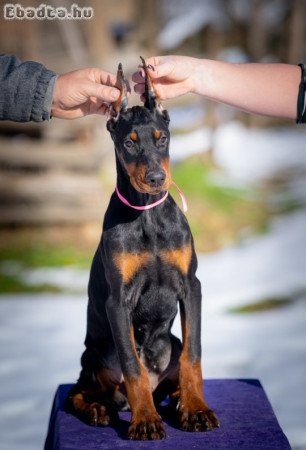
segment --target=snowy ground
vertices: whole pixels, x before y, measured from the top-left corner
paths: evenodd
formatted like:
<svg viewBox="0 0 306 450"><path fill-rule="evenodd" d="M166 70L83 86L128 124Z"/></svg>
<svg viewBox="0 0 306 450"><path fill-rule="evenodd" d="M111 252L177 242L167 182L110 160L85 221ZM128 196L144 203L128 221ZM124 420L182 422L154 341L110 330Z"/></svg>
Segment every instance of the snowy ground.
<svg viewBox="0 0 306 450"><path fill-rule="evenodd" d="M199 255L199 275L203 288L203 366L205 378L245 377L259 378L264 386L280 422L294 449L306 450L306 408L305 404L306 376L306 210L301 210L274 222L266 235L250 238L242 244L211 254ZM1 450L38 450L42 448L54 392L59 383L73 382L77 378L85 331L86 293L80 294L0 296L0 384L0 446ZM213 136L206 130L188 137L188 150L180 138L172 140L174 158L178 159L201 148L209 147L213 141L216 161L239 183L257 182L281 170L293 169L297 175L292 181L292 196L305 199L306 128L278 131L247 130L234 122L219 128ZM34 271L28 270L23 273L23 280L32 283L51 282L69 288L77 279L79 289L85 290L88 274L67 269L39 269ZM286 306L270 311L247 314L230 314L228 308L264 300L269 296L291 295L297 299ZM21 268L8 264L4 270L15 273ZM176 321L173 328L179 333L179 325Z"/></svg>

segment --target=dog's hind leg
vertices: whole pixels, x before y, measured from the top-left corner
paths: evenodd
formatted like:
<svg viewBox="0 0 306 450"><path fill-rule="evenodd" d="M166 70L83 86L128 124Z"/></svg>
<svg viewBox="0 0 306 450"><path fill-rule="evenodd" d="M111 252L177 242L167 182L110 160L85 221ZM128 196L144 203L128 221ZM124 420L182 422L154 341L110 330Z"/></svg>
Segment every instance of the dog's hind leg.
<svg viewBox="0 0 306 450"><path fill-rule="evenodd" d="M71 391L66 401L66 410L75 415L88 424L96 426L105 426L110 424L117 424L119 419L118 412L112 403L98 390L91 390L81 389L77 384Z"/></svg>
<svg viewBox="0 0 306 450"><path fill-rule="evenodd" d="M66 401L66 407L67 411L75 415L88 424L97 426L102 425L116 424L119 420L118 409L122 409L127 402L125 396L119 392L119 383L116 383L113 373L107 369L95 369L86 367L85 363L90 363L91 352L87 349L84 353L82 359L83 370L81 372L80 377L76 385L72 388Z"/></svg>
<svg viewBox="0 0 306 450"><path fill-rule="evenodd" d="M179 389L179 358L181 354L182 348L182 344L180 340L175 336L171 334L171 356L169 364L165 371L160 378L160 381L153 393L153 397L155 405L157 406L164 400L169 396L171 400L171 405L177 405L177 400Z"/></svg>

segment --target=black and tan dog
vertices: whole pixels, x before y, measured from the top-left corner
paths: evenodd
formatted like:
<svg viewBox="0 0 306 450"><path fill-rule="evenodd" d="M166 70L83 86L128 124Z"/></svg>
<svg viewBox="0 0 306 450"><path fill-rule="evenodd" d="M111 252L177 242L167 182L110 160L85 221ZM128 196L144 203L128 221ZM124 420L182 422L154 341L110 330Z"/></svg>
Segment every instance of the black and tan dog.
<svg viewBox="0 0 306 450"><path fill-rule="evenodd" d="M168 395L175 401L180 427L187 431L207 431L219 426L218 420L204 400L202 390L201 357L201 285L195 275L197 263L192 236L186 218L167 191L172 182L169 167L169 117L166 111L161 111L145 67L146 79L145 105L127 109L126 88L121 66L119 66L118 79L122 88L122 95L117 107L118 115L107 122L115 147L117 170L117 191L112 196L105 216L101 240L93 260L90 277L87 322L86 349L82 357L82 372L67 401L70 411L92 425L106 425L118 422L118 410L131 408L132 418L128 433L128 439L161 439L165 437L164 427L155 405ZM171 327L179 305L182 326L183 344L171 333ZM159 205L148 208L159 200Z"/></svg>

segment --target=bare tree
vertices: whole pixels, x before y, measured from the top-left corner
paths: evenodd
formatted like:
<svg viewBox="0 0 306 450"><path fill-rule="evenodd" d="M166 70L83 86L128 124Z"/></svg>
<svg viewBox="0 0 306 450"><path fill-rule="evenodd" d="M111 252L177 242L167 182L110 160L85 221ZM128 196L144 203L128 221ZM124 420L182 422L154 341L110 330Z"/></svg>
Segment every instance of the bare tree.
<svg viewBox="0 0 306 450"><path fill-rule="evenodd" d="M264 17L263 10L264 4L264 0L252 0L251 13L249 19L249 24L247 41L249 49L250 56L252 61L258 61L265 55L267 40L267 36Z"/></svg>

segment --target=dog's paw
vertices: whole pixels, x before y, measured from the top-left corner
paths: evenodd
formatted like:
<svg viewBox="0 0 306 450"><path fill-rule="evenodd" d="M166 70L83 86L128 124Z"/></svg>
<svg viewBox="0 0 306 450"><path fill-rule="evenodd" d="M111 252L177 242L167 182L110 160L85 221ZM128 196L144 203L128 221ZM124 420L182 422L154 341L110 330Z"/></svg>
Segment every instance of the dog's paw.
<svg viewBox="0 0 306 450"><path fill-rule="evenodd" d="M180 411L180 426L183 431L200 432L210 431L220 426L219 420L214 412L210 408L202 411L200 410L193 412L185 410Z"/></svg>
<svg viewBox="0 0 306 450"><path fill-rule="evenodd" d="M118 414L114 411L109 409L105 406L97 402L90 404L84 413L86 422L93 426L106 426L112 423L117 423L119 419Z"/></svg>
<svg viewBox="0 0 306 450"><path fill-rule="evenodd" d="M116 407L111 403L101 398L99 399L97 394L88 393L77 390L69 395L66 400L65 407L66 412L74 415L87 424L94 426L106 426L110 424L117 425L119 422L119 415Z"/></svg>
<svg viewBox="0 0 306 450"><path fill-rule="evenodd" d="M165 439L166 435L163 424L159 416L157 414L155 417L139 420L133 420L128 430L128 439L133 440L156 440Z"/></svg>
<svg viewBox="0 0 306 450"><path fill-rule="evenodd" d="M100 425L104 426L109 425L110 421L110 415L109 415L105 406L98 403L91 403L86 412L86 415L88 420L91 425L96 426Z"/></svg>

